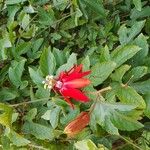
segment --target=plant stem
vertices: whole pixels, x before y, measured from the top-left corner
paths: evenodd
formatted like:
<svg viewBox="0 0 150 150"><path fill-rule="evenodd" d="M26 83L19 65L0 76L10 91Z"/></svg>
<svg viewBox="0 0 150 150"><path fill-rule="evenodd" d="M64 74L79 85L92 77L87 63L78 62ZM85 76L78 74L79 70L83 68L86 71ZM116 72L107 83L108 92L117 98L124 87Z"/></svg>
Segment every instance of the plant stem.
<svg viewBox="0 0 150 150"><path fill-rule="evenodd" d="M42 98L44 99L39 99L32 101L28 101L15 104L10 105L10 106L15 107L22 105L34 103L43 101L47 101L47 98Z"/></svg>
<svg viewBox="0 0 150 150"><path fill-rule="evenodd" d="M90 109L89 114L91 114L94 109L98 99L99 95L98 93L97 96L94 102L91 106Z"/></svg>
<svg viewBox="0 0 150 150"><path fill-rule="evenodd" d="M92 92L87 91L87 93L94 94L95 95L96 94L100 94L107 91L112 89L111 86L109 86L107 87L102 89L98 91Z"/></svg>
<svg viewBox="0 0 150 150"><path fill-rule="evenodd" d="M100 94L104 92L112 89L109 85L108 87L107 87L95 92L88 92L88 93L97 95L95 100L93 104L91 105L89 113L90 115L94 109L96 104L99 97L100 96L102 95Z"/></svg>
<svg viewBox="0 0 150 150"><path fill-rule="evenodd" d="M46 148L41 147L43 146L32 145L34 144L28 144L28 146L35 148L39 150L49 150Z"/></svg>
<svg viewBox="0 0 150 150"><path fill-rule="evenodd" d="M143 150L135 144L130 141L124 137L120 135L118 135L118 136L129 144L138 149L139 150Z"/></svg>
<svg viewBox="0 0 150 150"><path fill-rule="evenodd" d="M56 24L69 17L75 14L77 12L72 12L74 13L69 14L58 20L54 22L51 26ZM30 40L32 40L43 32L49 28L49 26L45 28L36 34L33 39Z"/></svg>

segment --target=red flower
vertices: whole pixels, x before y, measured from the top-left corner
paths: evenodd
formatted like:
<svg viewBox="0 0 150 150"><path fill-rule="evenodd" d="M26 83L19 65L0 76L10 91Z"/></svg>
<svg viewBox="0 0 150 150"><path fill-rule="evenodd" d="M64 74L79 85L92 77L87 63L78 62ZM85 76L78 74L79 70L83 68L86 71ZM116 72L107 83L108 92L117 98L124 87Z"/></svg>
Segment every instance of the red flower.
<svg viewBox="0 0 150 150"><path fill-rule="evenodd" d="M90 120L90 116L89 112L81 112L78 116L65 127L64 132L65 133L69 136L67 137L73 137L80 132L89 124Z"/></svg>
<svg viewBox="0 0 150 150"><path fill-rule="evenodd" d="M78 66L76 65L68 71L62 72L60 74L58 78L54 79L53 80L53 76L48 76L46 77L46 81L44 81L45 85L45 89L47 87L51 89L52 87L53 89L53 90L60 93L72 108L74 107L70 100L70 98L72 98L78 101L85 102L87 102L89 99L84 93L79 90L79 89L84 87L90 84L90 80L86 78L82 78L85 76L89 74L90 74L91 71L82 72L82 64L81 64Z"/></svg>

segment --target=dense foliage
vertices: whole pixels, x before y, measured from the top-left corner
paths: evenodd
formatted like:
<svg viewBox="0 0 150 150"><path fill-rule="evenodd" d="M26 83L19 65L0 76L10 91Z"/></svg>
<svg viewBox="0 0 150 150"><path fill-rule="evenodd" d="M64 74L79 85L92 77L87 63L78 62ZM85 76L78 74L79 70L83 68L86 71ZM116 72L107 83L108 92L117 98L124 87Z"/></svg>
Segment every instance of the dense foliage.
<svg viewBox="0 0 150 150"><path fill-rule="evenodd" d="M150 146L150 82L150 55L149 51L150 37L150 4L149 0L0 0L0 87L0 147L4 150L25 150L29 149L54 150L71 150L75 149L80 150L148 150ZM76 64L83 64L83 71L91 70L91 72L87 77L92 82L87 86L81 90L90 98L89 102L85 103L72 100L76 108L72 109L60 94L48 89L44 89L43 81L47 75L52 75L57 77L62 71L67 71ZM77 123L81 117L76 118L81 112L90 112L90 122L83 125L84 129L72 137L68 137L64 131L69 122L73 121L71 128L76 123L77 128L84 122Z"/></svg>

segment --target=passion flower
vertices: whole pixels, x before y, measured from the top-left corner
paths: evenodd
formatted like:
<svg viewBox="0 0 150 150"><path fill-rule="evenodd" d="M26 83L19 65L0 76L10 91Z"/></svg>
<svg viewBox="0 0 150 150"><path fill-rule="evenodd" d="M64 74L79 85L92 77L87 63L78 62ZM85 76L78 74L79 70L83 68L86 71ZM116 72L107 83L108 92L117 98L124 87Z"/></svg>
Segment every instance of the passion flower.
<svg viewBox="0 0 150 150"><path fill-rule="evenodd" d="M64 71L60 73L58 77L54 77L51 75L46 76L46 80L44 82L43 80L44 86L44 88L52 89L57 92L61 94L69 105L73 108L74 108L74 106L71 102L70 99L72 98L76 100L77 101L84 102L88 102L89 100L89 98L80 90L78 89L85 87L90 84L90 80L86 78L83 78L83 77L88 75L92 71L82 71L82 64L78 65L80 66L75 65L68 71Z"/></svg>

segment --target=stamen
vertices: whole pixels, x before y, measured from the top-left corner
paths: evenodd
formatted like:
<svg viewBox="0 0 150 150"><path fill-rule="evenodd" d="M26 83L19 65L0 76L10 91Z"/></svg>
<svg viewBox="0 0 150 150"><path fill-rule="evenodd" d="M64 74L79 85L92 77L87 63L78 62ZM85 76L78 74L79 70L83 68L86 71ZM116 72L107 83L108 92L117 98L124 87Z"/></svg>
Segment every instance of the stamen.
<svg viewBox="0 0 150 150"><path fill-rule="evenodd" d="M55 81L52 75L47 75L46 78L46 80L41 82L44 84L44 89L48 89L51 90L53 86Z"/></svg>

